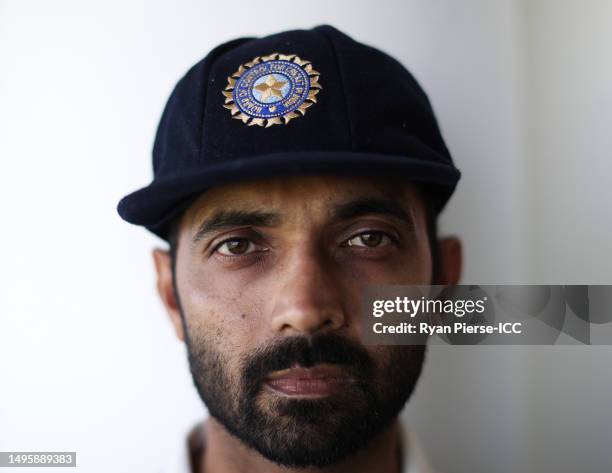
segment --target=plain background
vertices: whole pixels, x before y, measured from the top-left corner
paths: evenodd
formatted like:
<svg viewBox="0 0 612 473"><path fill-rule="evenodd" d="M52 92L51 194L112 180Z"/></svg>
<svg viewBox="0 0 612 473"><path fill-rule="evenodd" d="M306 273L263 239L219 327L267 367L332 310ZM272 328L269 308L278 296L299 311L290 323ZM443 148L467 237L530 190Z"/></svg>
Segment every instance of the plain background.
<svg viewBox="0 0 612 473"><path fill-rule="evenodd" d="M77 450L80 472L158 472L170 459L187 428L206 414L191 382L183 346L176 340L155 292L151 248L162 243L142 229L121 222L114 209L119 197L149 182L152 138L164 103L177 79L212 47L231 38L329 23L396 56L417 76L431 98L446 139L464 178L441 219L443 233L459 234L465 242L465 283L612 284L612 152L612 2L591 0L463 0L258 2L254 1L54 1L0 0L0 198L2 215L0 349L0 450ZM423 378L405 413L437 468L446 472L606 472L612 469L612 347L436 347L430 351Z"/></svg>

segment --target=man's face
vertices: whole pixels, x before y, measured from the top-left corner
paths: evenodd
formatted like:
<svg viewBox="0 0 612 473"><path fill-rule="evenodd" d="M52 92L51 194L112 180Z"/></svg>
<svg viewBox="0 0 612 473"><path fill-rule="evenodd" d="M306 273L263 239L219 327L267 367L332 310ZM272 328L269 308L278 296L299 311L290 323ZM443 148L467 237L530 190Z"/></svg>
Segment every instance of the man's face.
<svg viewBox="0 0 612 473"><path fill-rule="evenodd" d="M361 343L360 302L364 284L431 284L432 260L426 225L425 207L414 185L371 178L304 176L230 185L206 191L185 213L181 221L176 266L176 285L192 373L197 389L212 415L234 435L272 461L294 467L331 465L358 449L391 424L411 394L420 373L424 355L424 346L365 346Z"/></svg>

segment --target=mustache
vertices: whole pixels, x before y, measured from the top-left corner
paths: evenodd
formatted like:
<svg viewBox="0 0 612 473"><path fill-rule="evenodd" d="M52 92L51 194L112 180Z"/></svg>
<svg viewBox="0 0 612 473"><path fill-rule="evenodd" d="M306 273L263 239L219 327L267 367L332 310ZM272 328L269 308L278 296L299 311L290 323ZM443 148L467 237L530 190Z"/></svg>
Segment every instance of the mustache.
<svg viewBox="0 0 612 473"><path fill-rule="evenodd" d="M373 375L375 368L374 362L366 350L361 344L334 333L317 333L310 336L298 336L288 337L258 349L247 358L243 359L242 375L245 385L255 389L271 372L291 368L297 365L306 368L322 363L343 365L353 375L361 379L368 379Z"/></svg>

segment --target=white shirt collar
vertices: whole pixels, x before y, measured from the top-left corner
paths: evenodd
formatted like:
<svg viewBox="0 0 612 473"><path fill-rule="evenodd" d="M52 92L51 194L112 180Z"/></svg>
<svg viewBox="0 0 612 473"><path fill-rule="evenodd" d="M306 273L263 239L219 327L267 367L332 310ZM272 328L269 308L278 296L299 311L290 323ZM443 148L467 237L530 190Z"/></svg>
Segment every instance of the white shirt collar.
<svg viewBox="0 0 612 473"><path fill-rule="evenodd" d="M400 416L402 455L402 473L434 473L428 462L426 455L413 431L409 429ZM201 435L202 429L202 423L201 422L190 428L185 438L181 439L175 458L174 463L169 465L168 468L164 469L162 473L193 473L191 462L191 457L195 449L203 448Z"/></svg>

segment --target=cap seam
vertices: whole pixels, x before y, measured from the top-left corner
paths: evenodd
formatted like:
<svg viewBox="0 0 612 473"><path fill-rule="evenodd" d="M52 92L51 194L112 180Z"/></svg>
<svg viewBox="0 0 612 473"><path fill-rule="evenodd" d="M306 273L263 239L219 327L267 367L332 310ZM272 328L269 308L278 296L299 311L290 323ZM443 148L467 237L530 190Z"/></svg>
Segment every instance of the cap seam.
<svg viewBox="0 0 612 473"><path fill-rule="evenodd" d="M218 61L223 55L235 49L246 42L253 40L255 38L249 37L243 37L229 41L218 46L211 51L207 56L210 60L206 65L205 75L202 93L203 103L199 126L200 134L198 156L198 161L203 161L203 154L205 133L204 126L207 106L208 104L209 88L211 85L210 76L211 78L211 72Z"/></svg>
<svg viewBox="0 0 612 473"><path fill-rule="evenodd" d="M348 132L350 149L355 151L356 147L354 140L353 125L349 108L349 104L345 86L344 73L336 48L333 41L325 31L321 29L317 29L318 32L326 39L330 46L338 73L340 85L344 101L345 109L345 114L348 125Z"/></svg>
<svg viewBox="0 0 612 473"><path fill-rule="evenodd" d="M211 86L210 82L210 78L211 72L216 62L221 56L223 54L217 54L216 57L211 58L211 60L207 68L202 91L203 99L203 103L202 112L200 116L200 122L199 126L200 134L199 146L198 155L198 161L203 161L203 154L205 133L204 126L206 113L206 109L208 104L209 87Z"/></svg>

